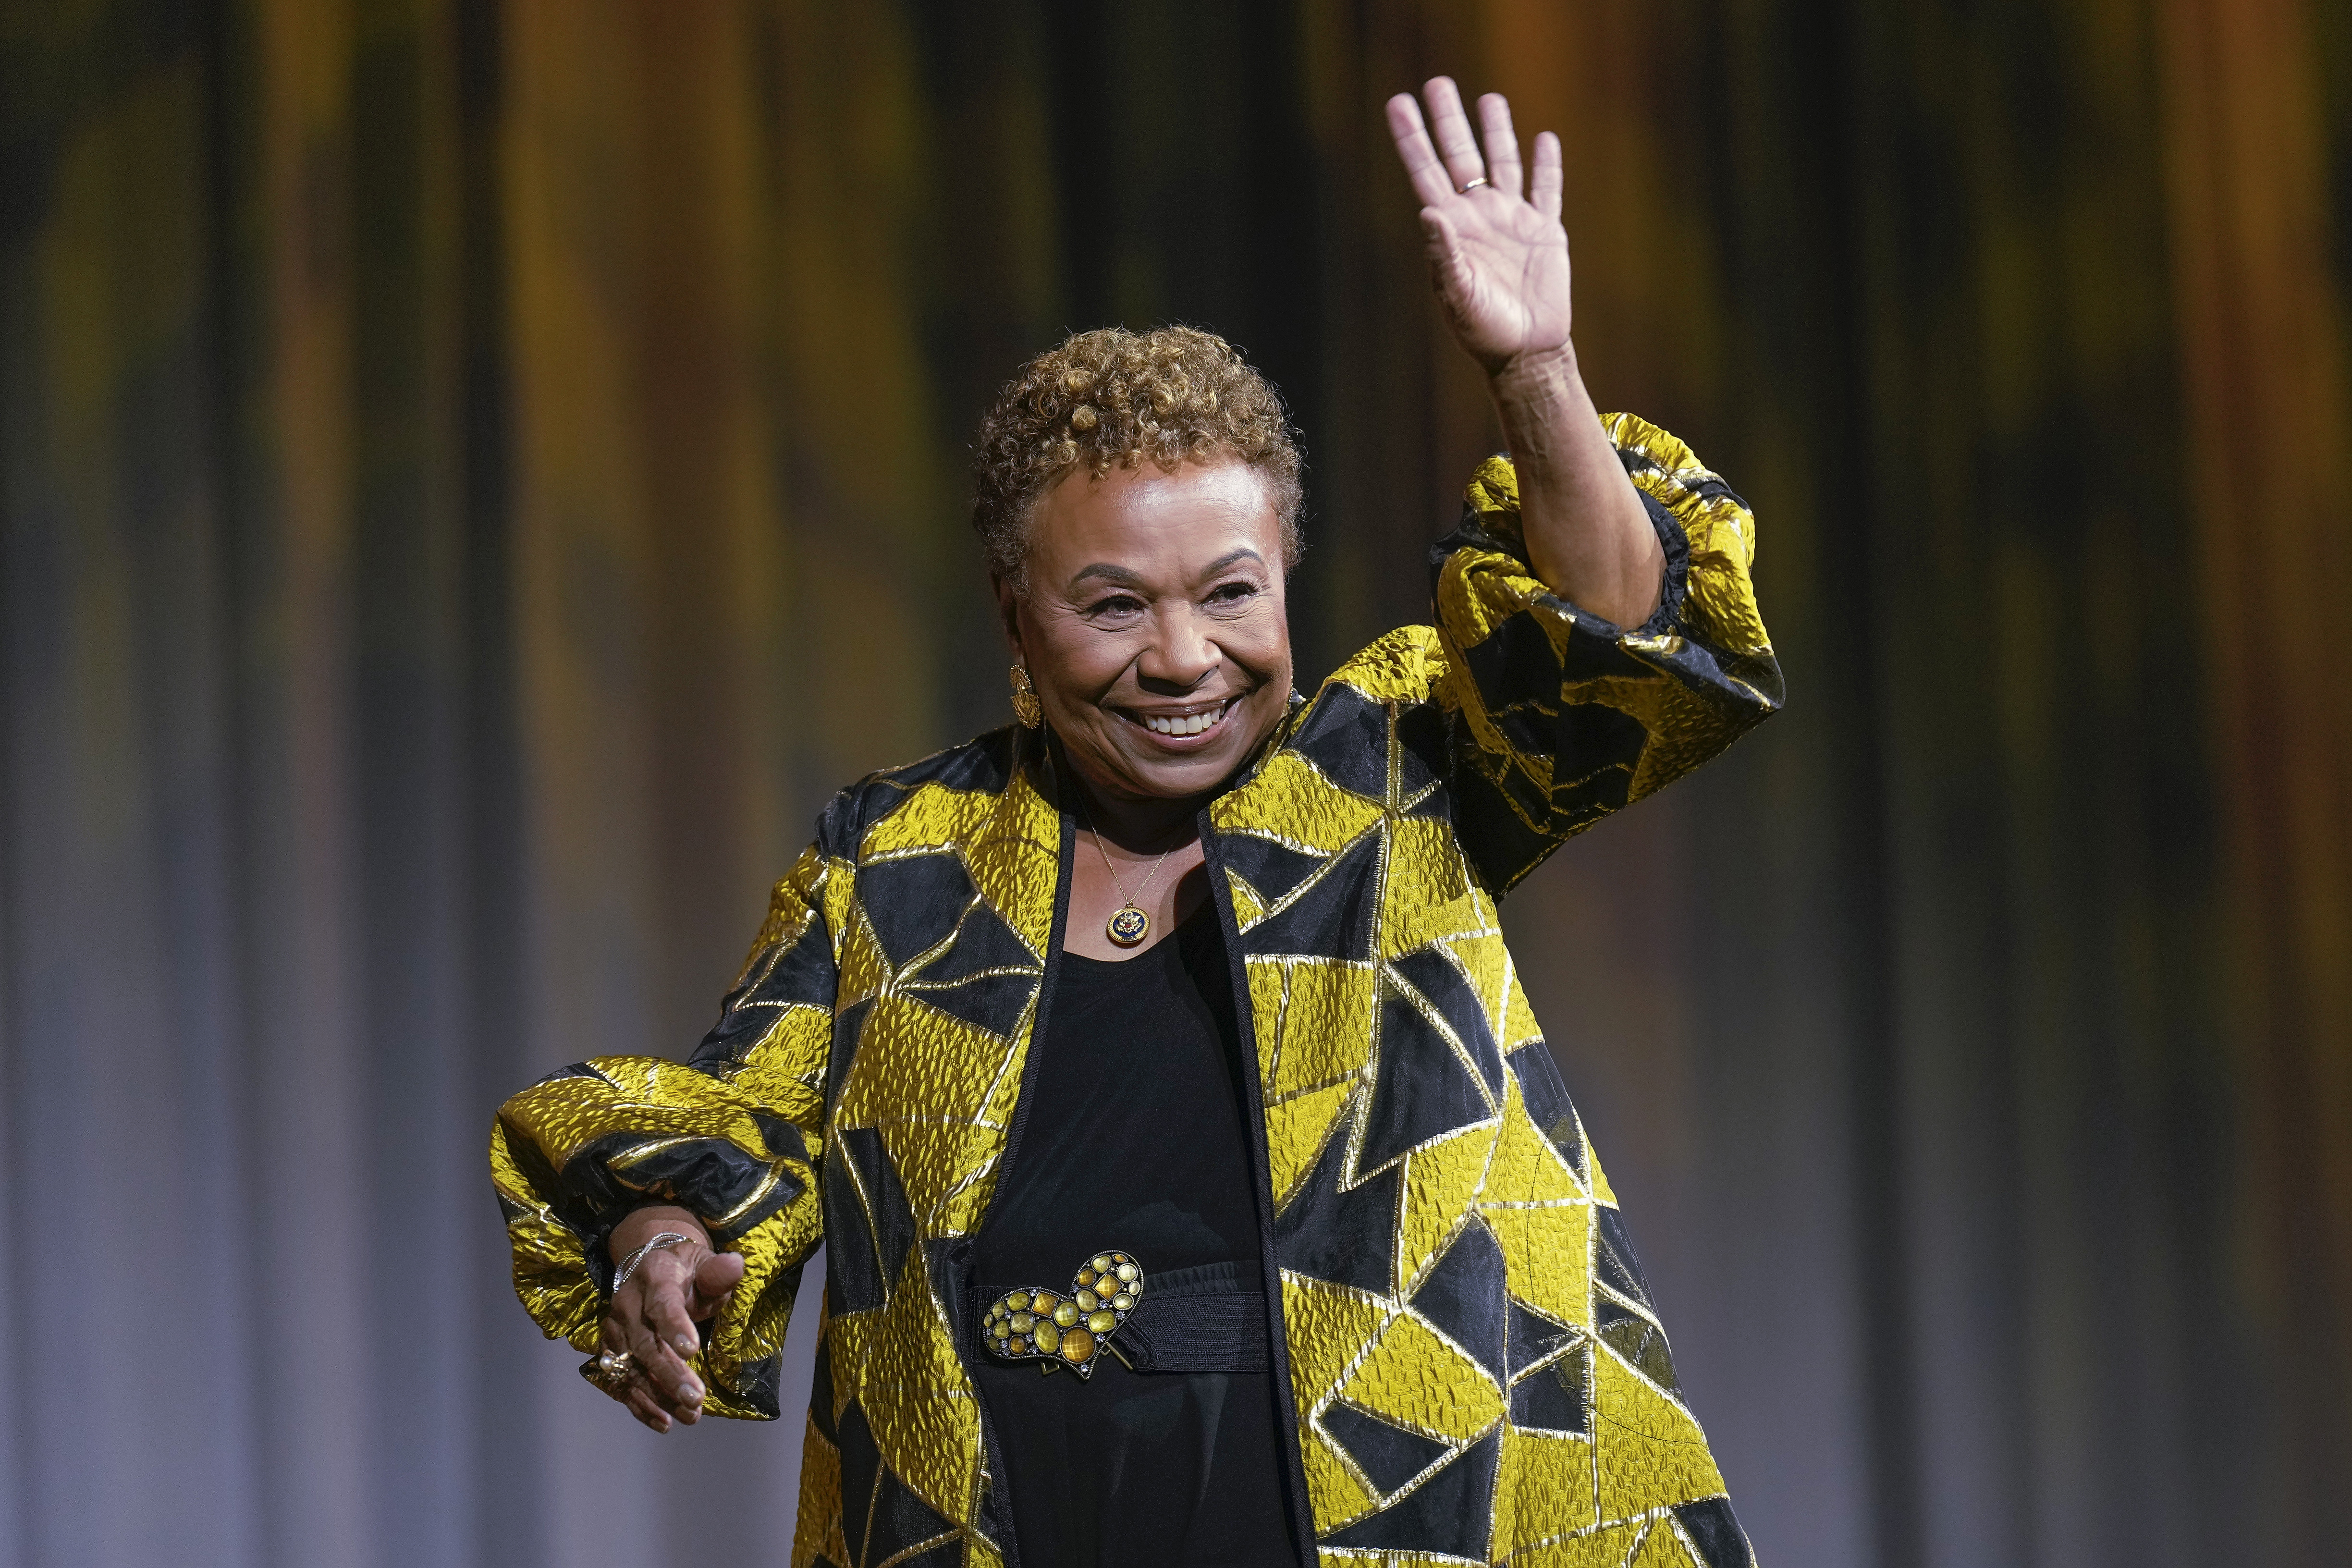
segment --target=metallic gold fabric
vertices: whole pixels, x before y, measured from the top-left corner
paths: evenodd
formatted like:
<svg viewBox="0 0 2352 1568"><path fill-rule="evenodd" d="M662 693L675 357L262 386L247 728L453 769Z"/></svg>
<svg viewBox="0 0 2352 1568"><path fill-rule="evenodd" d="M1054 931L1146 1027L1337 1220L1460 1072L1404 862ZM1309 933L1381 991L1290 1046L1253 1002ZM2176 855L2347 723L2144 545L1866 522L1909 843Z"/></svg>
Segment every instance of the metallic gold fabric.
<svg viewBox="0 0 2352 1568"><path fill-rule="evenodd" d="M1669 435L1622 416L1609 426L1668 547L1668 594L1652 623L1628 632L1582 616L1545 589L1526 566L1509 463L1490 459L1469 486L1464 526L1434 551L1436 627L1405 627L1372 644L1295 709L1252 771L1210 808L1207 847L1250 1006L1280 1281L1277 1358L1296 1405L1299 1477L1323 1561L1745 1563L1748 1553L1675 1371L1615 1203L1514 975L1495 900L1568 837L1705 760L1778 707L1780 677L1748 585L1754 525L1743 504ZM803 1261L823 1237L829 1270L794 1563L1000 1562L1005 1510L987 1468L982 1417L957 1350L959 1242L978 1226L1003 1160L1051 944L1065 836L1046 752L1009 729L845 790L820 818L816 842L782 884L743 976L690 1064L610 1058L565 1070L510 1100L493 1133L493 1171L515 1240L518 1294L550 1335L593 1343L611 1223L646 1196L692 1208L750 1267L702 1357L715 1411L772 1417L782 1331Z"/></svg>

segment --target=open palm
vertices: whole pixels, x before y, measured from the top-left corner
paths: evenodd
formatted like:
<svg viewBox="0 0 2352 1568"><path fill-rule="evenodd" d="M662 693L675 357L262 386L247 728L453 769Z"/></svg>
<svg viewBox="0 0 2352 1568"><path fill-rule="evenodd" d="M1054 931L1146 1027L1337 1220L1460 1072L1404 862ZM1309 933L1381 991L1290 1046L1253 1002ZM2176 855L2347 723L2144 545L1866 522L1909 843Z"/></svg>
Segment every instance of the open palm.
<svg viewBox="0 0 2352 1568"><path fill-rule="evenodd" d="M1549 132L1536 138L1531 175L1525 180L1507 102L1500 95L1487 94L1478 102L1486 143L1483 156L1453 80L1438 77L1425 85L1429 123L1412 94L1398 94L1386 104L1389 125L1413 189L1423 204L1421 216L1434 288L1458 342L1492 374L1524 356L1560 350L1570 340L1572 315L1570 254L1560 214L1562 178L1560 143Z"/></svg>

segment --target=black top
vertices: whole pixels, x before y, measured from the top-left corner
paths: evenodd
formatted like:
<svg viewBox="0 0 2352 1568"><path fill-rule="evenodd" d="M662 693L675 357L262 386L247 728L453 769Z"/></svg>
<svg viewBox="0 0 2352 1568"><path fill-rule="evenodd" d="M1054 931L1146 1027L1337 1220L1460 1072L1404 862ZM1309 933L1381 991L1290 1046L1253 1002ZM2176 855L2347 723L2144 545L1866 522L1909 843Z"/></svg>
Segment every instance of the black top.
<svg viewBox="0 0 2352 1568"><path fill-rule="evenodd" d="M984 1302L1015 1288L1044 1287L1068 1293L1077 1268L1099 1250L1124 1249L1141 1264L1147 1287L1176 1271L1225 1264L1256 1275L1260 1239L1232 982L1216 915L1206 904L1171 935L1132 960L1112 963L1064 952L1045 1014L1020 1137L973 1259ZM1211 1563L1239 1568L1297 1568L1284 1498L1276 1387L1269 1373L1138 1373L1105 1353L1086 1382L1066 1368L1042 1374L1037 1362L1003 1363L975 1348L973 1373L1001 1446L1019 1568L1133 1568Z"/></svg>

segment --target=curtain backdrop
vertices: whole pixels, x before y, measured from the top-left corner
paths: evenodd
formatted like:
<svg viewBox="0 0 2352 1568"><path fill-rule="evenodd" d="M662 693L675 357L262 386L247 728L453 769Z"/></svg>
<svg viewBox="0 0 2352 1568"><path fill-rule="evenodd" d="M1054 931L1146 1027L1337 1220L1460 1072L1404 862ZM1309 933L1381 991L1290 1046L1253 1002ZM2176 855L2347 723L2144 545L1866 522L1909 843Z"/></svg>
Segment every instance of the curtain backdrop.
<svg viewBox="0 0 2352 1568"><path fill-rule="evenodd" d="M1236 339L1290 395L1308 447L1311 552L1293 595L1304 674L1424 609L1423 552L1494 433L1475 377L1435 321L1379 102L1441 69L1564 136L1582 353L1597 395L1682 433L1757 506L1763 599L1790 680L1788 713L1699 776L1573 844L1505 910L1536 1006L1629 1208L1699 1413L1765 1561L1816 1568L2338 1563L2352 1518L2352 687L2335 667L2352 635L2352 11L2307 0L76 0L0 7L0 1561L39 1568L782 1563L794 1512L799 1422L646 1435L584 1385L512 1301L482 1152L496 1101L564 1061L691 1046L828 791L1003 720L1003 664L962 517L962 442L994 384L1069 327L1189 320Z"/></svg>

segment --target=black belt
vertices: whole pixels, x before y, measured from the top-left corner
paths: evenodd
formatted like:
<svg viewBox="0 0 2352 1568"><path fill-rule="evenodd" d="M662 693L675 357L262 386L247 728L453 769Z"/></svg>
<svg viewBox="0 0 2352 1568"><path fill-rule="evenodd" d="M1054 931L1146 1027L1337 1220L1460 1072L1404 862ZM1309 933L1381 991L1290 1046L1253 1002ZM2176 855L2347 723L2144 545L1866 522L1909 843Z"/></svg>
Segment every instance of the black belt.
<svg viewBox="0 0 2352 1568"><path fill-rule="evenodd" d="M1134 1371L1152 1373L1266 1373L1271 1370L1270 1331L1261 1270L1255 1263L1219 1263L1144 1275L1139 1264L1122 1252L1106 1251L1083 1264L1070 1287L1021 1288L992 1293L974 1289L968 1300L971 1340L980 1353L999 1361L1035 1361L1046 1371L1065 1366L1087 1378L1103 1353L1115 1354ZM1127 1286L1129 1306L1115 1310L1118 1296L1096 1286ZM1121 1265L1136 1268L1132 1282L1118 1279ZM1095 1279L1096 1264L1109 1258L1112 1268Z"/></svg>

